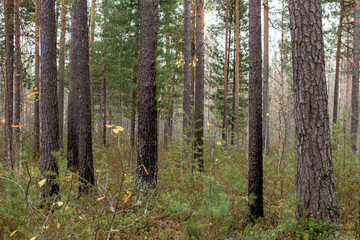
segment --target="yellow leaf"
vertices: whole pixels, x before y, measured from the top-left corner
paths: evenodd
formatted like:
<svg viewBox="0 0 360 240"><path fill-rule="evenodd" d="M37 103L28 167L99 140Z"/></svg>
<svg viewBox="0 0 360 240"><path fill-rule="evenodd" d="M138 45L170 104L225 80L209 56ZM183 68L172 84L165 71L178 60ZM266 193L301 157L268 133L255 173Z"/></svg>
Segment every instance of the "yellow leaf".
<svg viewBox="0 0 360 240"><path fill-rule="evenodd" d="M96 200L98 201L100 201L105 198L103 197L101 197Z"/></svg>
<svg viewBox="0 0 360 240"><path fill-rule="evenodd" d="M132 196L131 192L125 199L123 203L124 204L125 204L130 201L130 200Z"/></svg>
<svg viewBox="0 0 360 240"><path fill-rule="evenodd" d="M39 187L41 187L46 183L46 179L42 179L42 180L38 182Z"/></svg>
<svg viewBox="0 0 360 240"><path fill-rule="evenodd" d="M72 179L72 174L71 173L66 175L66 180L69 181Z"/></svg>
<svg viewBox="0 0 360 240"><path fill-rule="evenodd" d="M113 128L113 132L117 134L120 130L121 129L116 129L118 128L114 129Z"/></svg>
<svg viewBox="0 0 360 240"><path fill-rule="evenodd" d="M121 126L116 126L116 129L119 129L119 131L124 131L124 128Z"/></svg>
<svg viewBox="0 0 360 240"><path fill-rule="evenodd" d="M110 128L114 126L115 125L105 125L106 128Z"/></svg>
<svg viewBox="0 0 360 240"><path fill-rule="evenodd" d="M36 94L39 94L39 92L32 92L28 94L27 97L28 98L32 98L30 97Z"/></svg>
<svg viewBox="0 0 360 240"><path fill-rule="evenodd" d="M5 123L5 118L3 117L1 117L1 122L4 123Z"/></svg>
<svg viewBox="0 0 360 240"><path fill-rule="evenodd" d="M63 202L59 202L61 201L57 202L57 204L60 208L63 204Z"/></svg>
<svg viewBox="0 0 360 240"><path fill-rule="evenodd" d="M211 125L209 121L208 120L206 124L208 128L208 132L210 129L210 127Z"/></svg>
<svg viewBox="0 0 360 240"><path fill-rule="evenodd" d="M12 128L20 128L22 126L20 125L11 125Z"/></svg>
<svg viewBox="0 0 360 240"><path fill-rule="evenodd" d="M16 231L13 231L10 235L11 238L18 230L14 230Z"/></svg>
<svg viewBox="0 0 360 240"><path fill-rule="evenodd" d="M217 145L219 146L223 145L221 143L221 141L217 141Z"/></svg>
<svg viewBox="0 0 360 240"><path fill-rule="evenodd" d="M60 227L60 223L58 223L57 226L58 230Z"/></svg>
<svg viewBox="0 0 360 240"><path fill-rule="evenodd" d="M33 237L29 240L35 240L36 239L36 235L35 237Z"/></svg>
<svg viewBox="0 0 360 240"><path fill-rule="evenodd" d="M79 218L81 221L83 219L80 215Z"/></svg>

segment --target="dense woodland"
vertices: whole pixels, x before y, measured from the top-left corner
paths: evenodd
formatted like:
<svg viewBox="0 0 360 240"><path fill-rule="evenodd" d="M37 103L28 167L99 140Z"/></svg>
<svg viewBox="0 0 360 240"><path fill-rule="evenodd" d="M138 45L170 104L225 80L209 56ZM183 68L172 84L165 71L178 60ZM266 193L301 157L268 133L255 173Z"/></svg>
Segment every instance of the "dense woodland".
<svg viewBox="0 0 360 240"><path fill-rule="evenodd" d="M1 118L0 221L0 239L297 239L360 239L359 106L360 0L247 0L2 0L0 8L0 114Z"/></svg>

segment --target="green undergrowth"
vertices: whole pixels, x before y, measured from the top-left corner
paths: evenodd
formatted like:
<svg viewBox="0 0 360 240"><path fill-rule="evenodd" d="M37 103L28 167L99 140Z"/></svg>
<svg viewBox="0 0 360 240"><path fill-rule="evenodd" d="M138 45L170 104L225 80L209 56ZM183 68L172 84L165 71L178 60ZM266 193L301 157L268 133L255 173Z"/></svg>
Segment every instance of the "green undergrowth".
<svg viewBox="0 0 360 240"><path fill-rule="evenodd" d="M9 172L6 167L0 169L0 239L79 239L107 239L111 234L111 239L334 239L356 239L359 214L359 192L358 175L354 158L339 139L347 140L348 136L337 133L338 139L332 139L336 146L333 152L336 185L341 213L341 222L339 232L330 223L317 221L313 219L295 219L297 200L295 193L295 177L296 171L295 142L290 140L279 171L278 164L278 150L274 147L264 158L264 197L265 217L253 223L249 219L247 188L247 164L245 144L241 144L238 153L235 146L224 147L224 142L214 136L205 137L205 173L199 172L190 152L187 160L182 158L182 142L175 138L169 146L167 151L161 146L159 153L158 184L155 190L150 190L139 199L139 194L133 186L135 176L136 160L130 160L127 142L122 142L120 148L116 141L105 148L98 142L94 142L94 154L96 186L88 196L78 196L79 181L77 176L66 170L66 154L57 153L61 175L57 181L60 187L60 195L47 200L42 199L39 183L42 179L39 170L39 159L31 159L31 154L24 151L21 171L18 166L14 172Z"/></svg>

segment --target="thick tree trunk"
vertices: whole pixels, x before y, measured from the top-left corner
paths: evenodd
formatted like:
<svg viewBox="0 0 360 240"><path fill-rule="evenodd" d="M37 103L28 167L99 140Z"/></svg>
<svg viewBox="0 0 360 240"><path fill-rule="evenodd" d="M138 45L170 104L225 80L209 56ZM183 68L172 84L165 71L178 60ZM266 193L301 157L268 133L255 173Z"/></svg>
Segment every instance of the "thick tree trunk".
<svg viewBox="0 0 360 240"><path fill-rule="evenodd" d="M3 161L9 163L11 170L14 166L12 155L12 129L11 127L13 119L13 91L14 59L14 0L5 0L5 79L4 88L5 92L4 103L5 117L4 130L3 153Z"/></svg>
<svg viewBox="0 0 360 240"><path fill-rule="evenodd" d="M14 84L15 88L14 95L14 103L15 101L14 110L14 116L13 123L14 127L13 129L14 141L14 145L16 149L16 152L20 153L20 125L21 107L21 94L22 72L21 49L21 44L20 15L19 9L20 7L20 0L15 0L15 42L15 80ZM20 159L20 155L18 157L20 161Z"/></svg>
<svg viewBox="0 0 360 240"><path fill-rule="evenodd" d="M42 189L42 194L45 198L58 193L59 187L54 181L59 175L57 160L53 154L55 152L59 150L58 133L59 135L58 112L57 89L57 77L56 54L56 31L55 8L54 1L50 0L40 0L40 20L41 42L41 90L40 94L41 98L40 102L41 114L41 173L44 178L46 178L46 182Z"/></svg>
<svg viewBox="0 0 360 240"><path fill-rule="evenodd" d="M342 31L343 27L344 9L344 0L340 0L340 17L337 35L338 39L337 40L336 62L335 75L334 97L333 112L333 123L336 123L338 115L338 108L339 88L339 81L340 63L341 47Z"/></svg>
<svg viewBox="0 0 360 240"><path fill-rule="evenodd" d="M312 217L316 219L325 219L337 225L339 224L339 211L337 195L335 189L331 156L330 132L328 110L327 111L328 101L325 74L325 65L323 39L322 32L322 14L320 0L290 0L289 4L290 16L290 23L292 46L293 71L295 94L295 117L297 136L297 157L298 161L296 179L296 191L300 198L300 204L297 209L297 217Z"/></svg>
<svg viewBox="0 0 360 240"><path fill-rule="evenodd" d="M195 150L194 157L198 162L199 167L199 171L204 172L203 145L203 139L204 131L203 133L204 117L204 0L196 0L196 7L197 11L196 22L196 58L197 60L196 67L195 106L194 116L195 126Z"/></svg>
<svg viewBox="0 0 360 240"><path fill-rule="evenodd" d="M79 194L88 193L90 187L94 185L94 172L92 148L91 112L90 76L89 63L89 44L88 27L87 6L87 2L83 0L72 0L72 7L71 29L72 35L71 40L69 92L69 109L72 108L72 112L69 111L69 126L71 125L75 130L75 135L71 136L76 138L70 140L74 141L75 139L77 149L72 148L73 153L77 153L77 166L79 170L80 180L82 184L79 188ZM71 156L68 149L68 157ZM67 159L69 164L71 159Z"/></svg>
<svg viewBox="0 0 360 240"><path fill-rule="evenodd" d="M269 19L268 15L269 11L268 0L263 0L264 12L264 43L263 68L264 66L263 73L263 134L262 132L263 138L263 146L266 154L270 153L269 152L269 145L270 141L269 136L270 138L269 131Z"/></svg>
<svg viewBox="0 0 360 240"><path fill-rule="evenodd" d="M196 52L196 31L193 31L192 33L191 46L191 67L192 65L191 72L191 109L195 108L194 107L195 101L195 72L196 56L195 58ZM192 0L192 25L195 30L196 24L196 1L198 0ZM193 127L194 129L194 126L192 126ZM191 130L194 131L193 129Z"/></svg>
<svg viewBox="0 0 360 240"><path fill-rule="evenodd" d="M139 49L138 83L138 132L139 132L137 164L135 184L137 187L144 186L148 188L155 188L157 181L157 168L158 146L157 123L156 81L156 61L157 39L158 13L158 0L142 0L140 28Z"/></svg>
<svg viewBox="0 0 360 240"><path fill-rule="evenodd" d="M34 91L39 93L40 91L40 86L39 82L40 76L40 0L35 0L35 84ZM34 142L33 146L34 156L38 156L40 152L40 109L39 94L35 94L34 107Z"/></svg>
<svg viewBox="0 0 360 240"><path fill-rule="evenodd" d="M225 33L225 50L224 73L224 97L223 116L222 134L222 138L223 138L225 142L225 147L227 144L227 94L228 86L227 88L228 78L228 63L229 59L228 52L228 35L229 27L228 29L229 13L229 1L226 1L226 14Z"/></svg>
<svg viewBox="0 0 360 240"><path fill-rule="evenodd" d="M191 58L191 14L192 0L185 0L184 3L184 79L183 102L183 133L185 137L185 144L183 152L183 160L186 160L188 157L187 148L190 143L191 133L191 118L192 120L191 113L191 99L192 91L191 74L192 67Z"/></svg>
<svg viewBox="0 0 360 240"><path fill-rule="evenodd" d="M252 220L264 216L263 203L263 174L262 141L262 70L261 37L261 2L257 0L250 0L249 3L249 174L248 195L254 197L253 201L249 203Z"/></svg>
<svg viewBox="0 0 360 240"><path fill-rule="evenodd" d="M65 59L66 49L65 45L66 41L66 26L67 4L67 0L62 0L61 21L60 47L59 68L59 85L58 93L59 115L59 145L60 149L63 149L63 145L64 113L64 89L65 67Z"/></svg>
<svg viewBox="0 0 360 240"><path fill-rule="evenodd" d="M352 111L351 120L351 127L352 141L353 141L352 145L352 149L355 153L357 150L356 143L358 139L357 135L359 119L358 100L359 102L359 70L360 48L360 0L355 0L354 27L354 35L353 66L353 73L352 84L351 107Z"/></svg>

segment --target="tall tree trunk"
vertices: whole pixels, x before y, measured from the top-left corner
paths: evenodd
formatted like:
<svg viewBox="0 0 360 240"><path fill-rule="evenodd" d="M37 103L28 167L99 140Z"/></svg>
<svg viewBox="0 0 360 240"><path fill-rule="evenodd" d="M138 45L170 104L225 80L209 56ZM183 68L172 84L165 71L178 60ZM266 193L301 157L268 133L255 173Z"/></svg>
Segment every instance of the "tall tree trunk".
<svg viewBox="0 0 360 240"><path fill-rule="evenodd" d="M39 94L35 94L34 107L34 142L33 146L34 156L38 156L40 152L40 105L39 98L40 86L39 82L40 78L40 0L35 0L35 84L34 91L38 93Z"/></svg>
<svg viewBox="0 0 360 240"><path fill-rule="evenodd" d="M196 53L196 31L193 31L192 35L191 44L191 62L192 60L191 67L192 65L191 72L191 108L195 107L194 106L195 100L195 75ZM196 25L196 1L198 0L192 0L192 25L195 29Z"/></svg>
<svg viewBox="0 0 360 240"><path fill-rule="evenodd" d="M354 26L354 30L353 61L353 71L352 86L351 107L352 111L351 120L351 127L352 141L353 141L352 145L352 149L355 153L357 150L356 143L358 139L357 135L359 119L358 103L359 95L359 69L360 47L360 0L355 0Z"/></svg>
<svg viewBox="0 0 360 240"><path fill-rule="evenodd" d="M196 21L196 58L197 60L196 67L195 106L194 116L195 126L195 150L194 157L198 162L199 167L199 171L204 172L203 145L203 139L204 131L203 133L204 117L204 0L196 0L196 8L197 12Z"/></svg>
<svg viewBox="0 0 360 240"><path fill-rule="evenodd" d="M14 68L13 70L14 60L14 0L5 0L5 82L4 86L5 94L4 103L5 101L5 109L4 137L3 146L3 158L4 162L8 162L12 171L14 166L12 155L12 130L11 126L13 119L13 76Z"/></svg>
<svg viewBox="0 0 360 240"><path fill-rule="evenodd" d="M336 123L338 115L338 108L339 88L339 81L340 63L341 47L342 31L343 27L344 9L344 0L340 0L340 17L337 35L338 39L337 40L336 62L335 75L334 97L333 112L333 123Z"/></svg>
<svg viewBox="0 0 360 240"><path fill-rule="evenodd" d="M239 103L239 87L240 89L239 82L239 77L240 71L239 73L240 61L240 54L239 56L240 48L240 23L239 4L239 0L236 0L236 39L235 66L235 126L236 138L235 142L237 147L237 150L239 150Z"/></svg>
<svg viewBox="0 0 360 240"><path fill-rule="evenodd" d="M90 83L90 92L92 96L92 92L93 74L92 70L93 64L93 53L91 45L94 41L95 23L95 16L96 4L96 0L92 0L91 3L90 22L90 48L89 52L90 56L89 57L90 75L89 79ZM105 5L107 5L106 2Z"/></svg>
<svg viewBox="0 0 360 240"><path fill-rule="evenodd" d="M192 0L185 0L184 3L184 79L183 102L183 133L185 137L185 144L183 151L183 160L186 160L188 157L187 148L190 143L191 133L191 110L192 102L191 104L192 92L191 74L192 69L191 56L191 14Z"/></svg>
<svg viewBox="0 0 360 240"><path fill-rule="evenodd" d="M157 123L156 81L156 60L158 13L158 0L142 0L140 28L139 47L138 85L138 131L139 137L136 175L135 184L137 187L144 186L148 188L154 188L157 182L157 168L158 146Z"/></svg>
<svg viewBox="0 0 360 240"><path fill-rule="evenodd" d="M323 39L322 32L322 14L320 0L290 0L289 4L290 18L290 24L292 47L293 74L295 93L295 118L297 137L297 157L298 161L296 179L296 191L300 198L300 203L297 208L297 217L312 217L316 219L325 219L337 225L339 224L339 211L337 195L335 189L331 156L331 151L329 117L327 108L328 102L325 74L325 65ZM307 34L309 32L314 34Z"/></svg>
<svg viewBox="0 0 360 240"><path fill-rule="evenodd" d="M58 169L57 160L53 154L55 152L59 150L59 145L58 136L59 132L58 115L57 88L57 77L56 54L56 33L55 6L53 0L40 0L40 20L41 42L41 90L40 94L41 98L40 102L41 114L41 174L46 180L46 182L42 189L42 194L45 198L58 193L59 189L58 185L54 181L58 176L59 172Z"/></svg>
<svg viewBox="0 0 360 240"><path fill-rule="evenodd" d="M227 88L228 78L228 63L229 59L228 52L228 35L229 27L228 29L229 13L229 1L227 0L226 3L226 14L225 33L225 50L224 73L224 97L223 116L222 134L222 138L223 138L225 142L225 147L227 144L227 94L228 86Z"/></svg>
<svg viewBox="0 0 360 240"><path fill-rule="evenodd" d="M66 26L67 4L67 0L62 0L61 21L60 47L59 69L59 85L58 93L59 115L59 145L60 149L63 149L63 145L64 113L64 89L65 67L65 59L66 49L65 45L66 41Z"/></svg>
<svg viewBox="0 0 360 240"><path fill-rule="evenodd" d="M171 77L169 71L169 62L170 46L169 48L170 41L168 29L168 24L169 20L168 13L165 13L165 17L167 24L165 27L166 29L165 37L166 39L166 58L165 69L167 78L165 82L165 101L166 105L165 109L164 126L164 147L167 151L168 144L169 134L170 127L168 119L169 119L169 110L170 106L169 102L170 84Z"/></svg>
<svg viewBox="0 0 360 240"><path fill-rule="evenodd" d="M263 174L262 141L262 70L261 37L261 2L257 0L250 0L249 3L249 174L248 195L256 198L251 202L249 202L251 215L252 219L256 219L264 215L263 204Z"/></svg>
<svg viewBox="0 0 360 240"><path fill-rule="evenodd" d="M94 172L92 148L91 112L91 104L89 60L89 46L87 6L87 1L81 0L72 0L72 7L71 30L72 33L71 42L70 62L69 109L72 108L72 111L69 110L69 120L68 125L73 127L75 130L75 136L71 135L76 139L68 139L75 142L75 147L78 148L74 151L73 146L70 150L78 154L77 157L77 166L75 165L79 170L80 181L82 184L79 188L79 195L88 193L90 187L94 185ZM70 146L70 141L67 142ZM72 160L68 159L69 163ZM69 149L68 151L68 158L69 156Z"/></svg>
<svg viewBox="0 0 360 240"><path fill-rule="evenodd" d="M270 153L269 152L269 145L270 141L269 136L270 138L269 131L269 17L268 15L269 11L268 0L263 0L264 12L264 52L263 59L264 57L263 64L263 118L263 146L266 154Z"/></svg>
<svg viewBox="0 0 360 240"><path fill-rule="evenodd" d="M132 97L133 107L131 115L131 121L130 140L130 163L131 165L134 160L135 154L135 150L136 144L135 146L136 140L136 136L135 138L136 129L135 131L136 125L136 94L136 89L133 89L132 92ZM133 80L134 84L137 84L137 77L135 76L134 75Z"/></svg>
<svg viewBox="0 0 360 240"><path fill-rule="evenodd" d="M106 125L107 120L106 116L107 110L107 81L106 77L104 73L105 73L105 67L104 67L102 76L101 77L103 85L103 94L102 98L103 102L102 101L102 106L103 114L102 112L103 118L103 122L102 126L103 132L102 139L103 137L103 145L106 146L106 129L107 129L105 125Z"/></svg>
<svg viewBox="0 0 360 240"><path fill-rule="evenodd" d="M14 144L16 151L20 153L20 127L21 105L21 94L22 72L21 49L21 43L20 14L19 7L20 9L20 0L15 0L15 42L15 81L14 86L15 84L14 99L15 103L14 110L14 117L13 121L14 129L13 127L14 140ZM21 157L19 153L19 161Z"/></svg>

